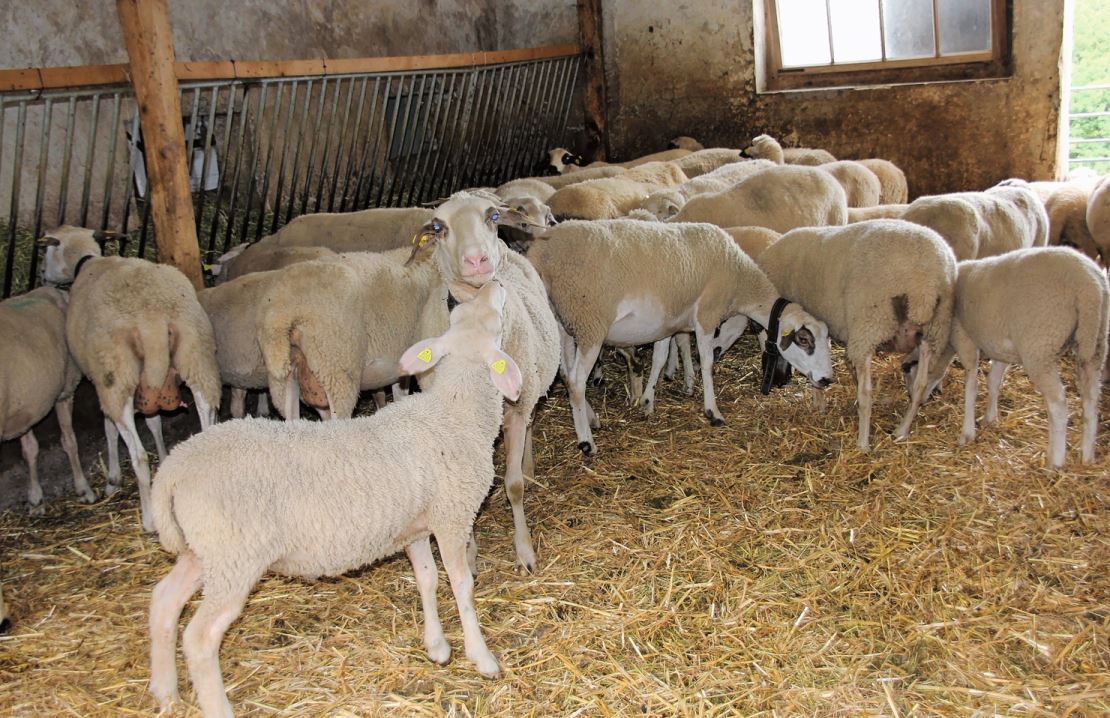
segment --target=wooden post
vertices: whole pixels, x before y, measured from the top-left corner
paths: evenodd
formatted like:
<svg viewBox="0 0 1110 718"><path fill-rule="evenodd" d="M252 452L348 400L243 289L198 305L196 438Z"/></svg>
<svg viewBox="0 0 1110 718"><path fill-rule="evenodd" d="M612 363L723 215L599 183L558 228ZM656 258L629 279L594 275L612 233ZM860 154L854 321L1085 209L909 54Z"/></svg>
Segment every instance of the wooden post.
<svg viewBox="0 0 1110 718"><path fill-rule="evenodd" d="M602 28L602 0L577 0L580 40L585 55L584 120L587 145L581 154L586 162L608 159L607 105Z"/></svg>
<svg viewBox="0 0 1110 718"><path fill-rule="evenodd" d="M117 9L129 59L131 80L139 109L145 154L148 194L155 231L158 262L174 266L183 272L198 289L203 287L197 233L193 211L179 90L174 68L175 56L166 0L117 0Z"/></svg>

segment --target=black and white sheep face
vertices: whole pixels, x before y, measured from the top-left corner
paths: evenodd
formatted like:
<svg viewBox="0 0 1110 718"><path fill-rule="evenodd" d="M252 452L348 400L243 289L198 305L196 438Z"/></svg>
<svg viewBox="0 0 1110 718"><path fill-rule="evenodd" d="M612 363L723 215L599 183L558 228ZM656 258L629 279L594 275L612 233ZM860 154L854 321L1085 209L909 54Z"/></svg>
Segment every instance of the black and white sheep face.
<svg viewBox="0 0 1110 718"><path fill-rule="evenodd" d="M576 169L581 166L582 162L581 157L563 148L560 147L549 150L548 154L550 167L558 174L562 174Z"/></svg>
<svg viewBox="0 0 1110 718"><path fill-rule="evenodd" d="M798 372L804 376L816 387L823 388L832 383L834 379L828 330L826 325L795 305L790 305L780 318L778 347L781 354Z"/></svg>

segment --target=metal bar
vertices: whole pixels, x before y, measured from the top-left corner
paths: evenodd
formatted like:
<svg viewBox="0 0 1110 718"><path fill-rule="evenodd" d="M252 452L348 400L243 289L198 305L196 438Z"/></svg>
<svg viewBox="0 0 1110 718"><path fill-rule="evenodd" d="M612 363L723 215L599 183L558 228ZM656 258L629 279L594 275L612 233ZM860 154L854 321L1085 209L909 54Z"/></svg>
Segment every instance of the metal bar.
<svg viewBox="0 0 1110 718"><path fill-rule="evenodd" d="M202 143L203 156L198 190L196 194L195 218L198 234L198 246L200 242L203 211L207 196L206 184L212 152L210 148L214 146L213 137L215 130L215 119L219 96L219 86L213 86L210 91L209 104L209 111ZM214 222L218 219L214 213L212 220ZM235 92L232 86L231 93Z"/></svg>
<svg viewBox="0 0 1110 718"><path fill-rule="evenodd" d="M327 180L327 160L330 147L332 124L335 118L338 107L338 102L342 83L341 79L336 82L333 94L332 106L328 117L327 124L323 130L324 140L323 152L321 159L319 181L317 185L314 207L314 212L320 212L324 186Z"/></svg>
<svg viewBox="0 0 1110 718"><path fill-rule="evenodd" d="M115 92L114 96L111 126L111 139L108 146L108 157L104 183L104 196L99 230L107 228L110 210L112 193L112 183L115 169L114 165L119 136L120 122L120 112L122 96L120 92Z"/></svg>
<svg viewBox="0 0 1110 718"><path fill-rule="evenodd" d="M384 167L388 164L389 137L386 131L386 117L389 113L389 97L392 85L392 77L388 77L383 95L381 123L375 132L375 143L369 169L366 198L364 202L360 202L360 207L365 208L371 206L371 198L374 180L378 177L377 173L379 153L383 144L386 148L386 156L382 163L383 168L382 175L378 180L378 189L379 199L384 186ZM398 76L398 84L403 83L403 76Z"/></svg>
<svg viewBox="0 0 1110 718"><path fill-rule="evenodd" d="M1105 117L1110 116L1110 111L1096 111L1094 112L1089 112L1073 113L1069 114L1069 119L1099 117Z"/></svg>
<svg viewBox="0 0 1110 718"><path fill-rule="evenodd" d="M467 187L472 185L476 173L484 132L487 127L486 120L493 91L494 82L493 77L497 71L497 68L483 69L479 71L479 94L474 104L478 109L476 113L472 112L468 136L468 140L464 146L464 153L468 160L456 186Z"/></svg>
<svg viewBox="0 0 1110 718"><path fill-rule="evenodd" d="M525 124L527 115L524 109L527 105L535 88L534 82L537 68L536 64L522 64L519 71L517 92L513 101L506 110L506 120L507 132L503 141L499 160L495 168L494 178L491 184L499 185L511 178L509 174L513 160L513 152L517 148L526 128Z"/></svg>
<svg viewBox="0 0 1110 718"><path fill-rule="evenodd" d="M306 173L299 214L306 213L311 184L313 170L319 134L317 130L321 125L329 78L324 77L320 85L319 100L314 123L312 125L313 130Z"/></svg>
<svg viewBox="0 0 1110 718"><path fill-rule="evenodd" d="M887 61L886 43L885 45L886 38L885 17L883 4L883 0L876 0L879 19L880 41L881 61Z"/></svg>
<svg viewBox="0 0 1110 718"><path fill-rule="evenodd" d="M1110 155L1105 157L1097 157L1075 158L1069 158L1069 163L1096 162L1105 162L1110 161Z"/></svg>
<svg viewBox="0 0 1110 718"><path fill-rule="evenodd" d="M196 117L199 112L200 88L193 88L193 99L189 117L189 122L186 128L188 134L186 138L186 166L187 174L191 177L192 171L194 143L196 132Z"/></svg>
<svg viewBox="0 0 1110 718"><path fill-rule="evenodd" d="M533 151L538 155L539 151L535 149L541 137L543 129L544 106L551 93L551 89L554 84L554 78L559 65L557 61L551 60L541 62L541 79L536 83L536 91L530 105L528 114L529 124L515 163L513 167L513 176L518 177L525 173L531 174L536 161L532 156ZM532 157L532 165L527 164Z"/></svg>
<svg viewBox="0 0 1110 718"><path fill-rule="evenodd" d="M510 142L505 154L505 162L501 171L501 176L510 179L517 177L517 167L519 163L519 154L531 127L530 123L534 115L533 108L543 66L541 62L531 63L527 66L524 84L526 88L516 107L515 119L513 123L514 130L511 136Z"/></svg>
<svg viewBox="0 0 1110 718"><path fill-rule="evenodd" d="M386 183L384 175L388 170L393 139L400 108L405 76L401 74L395 93L395 98L392 116L388 133L385 139L385 156L383 162L383 176L379 188L378 195L375 202L375 206L382 206L382 197L385 192Z"/></svg>
<svg viewBox="0 0 1110 718"><path fill-rule="evenodd" d="M283 139L277 179L275 187L274 209L269 234L277 232L279 222L284 191L285 170L287 162L290 139L292 132L292 124L293 118L296 113L296 103L300 80L293 80L290 90L289 108L283 133Z"/></svg>
<svg viewBox="0 0 1110 718"><path fill-rule="evenodd" d="M254 196L256 182L258 161L261 145L262 126L265 118L266 104L270 86L277 88L277 84L264 81L259 92L259 98L255 118L252 147L244 209L239 236L239 242L248 241L249 223ZM264 211L264 200L260 200L259 214Z"/></svg>
<svg viewBox="0 0 1110 718"><path fill-rule="evenodd" d="M245 85L237 142L235 168L228 205L224 238L220 254L226 253L231 245L231 238L235 224L234 219L238 196L239 180L241 175L243 160L243 148L245 137L245 129L249 119L250 104L249 97L250 86Z"/></svg>
<svg viewBox="0 0 1110 718"><path fill-rule="evenodd" d="M412 150L412 144L410 140L410 126L412 134L415 134L419 108L424 105L424 92L427 82L428 74L420 73L419 89L410 92L409 98L401 131L397 157L394 164L394 171L390 179L389 206L396 206L401 200L400 189L404 181L404 172L409 163L408 158ZM398 190L395 194L394 188Z"/></svg>
<svg viewBox="0 0 1110 718"><path fill-rule="evenodd" d="M1093 85L1071 86L1071 92L1087 91L1110 90L1110 84L1095 84Z"/></svg>
<svg viewBox="0 0 1110 718"><path fill-rule="evenodd" d="M275 139L281 112L281 105L285 87L285 82L280 82L275 85L275 99L272 111L273 117L267 142L266 158L263 171L263 182L260 194L259 211L258 220L256 224L255 242L261 239L265 222L264 214L268 196L270 181L270 172L272 165Z"/></svg>
<svg viewBox="0 0 1110 718"><path fill-rule="evenodd" d="M338 141L336 147L336 155L331 178L331 188L329 192L328 211L333 212L335 195L338 184L338 178L348 134L350 114L354 92L355 77L348 80L348 90L343 119L339 131Z"/></svg>
<svg viewBox="0 0 1110 718"><path fill-rule="evenodd" d="M458 98L454 103L454 114L450 123L445 122L445 130L444 139L437 160L436 164L433 168L430 189L427 194L434 199L445 195L444 187L449 185L449 177L455 165L454 158L460 127L468 105L474 74L471 70L457 75L461 80L458 92ZM449 123L451 129L446 128Z"/></svg>
<svg viewBox="0 0 1110 718"><path fill-rule="evenodd" d="M92 122L89 135L90 140L88 144L83 181L82 197L79 215L79 226L87 226L87 218L95 149L97 142L97 134L99 125L100 103L101 93L95 93L92 99Z"/></svg>
<svg viewBox="0 0 1110 718"><path fill-rule="evenodd" d="M370 109L367 115L366 135L362 150L362 154L352 200L351 208L355 210L362 209L360 201L363 183L366 176L366 163L370 153L371 138L375 125L375 115L379 94L380 76L375 76ZM341 210L346 212L346 203Z"/></svg>
<svg viewBox="0 0 1110 718"><path fill-rule="evenodd" d="M11 295L14 268L14 257L19 209L20 183L22 172L23 139L26 118L27 102L23 101L18 104L16 133L14 149L13 173L11 183L11 194L9 208L8 242L3 282L3 291L2 295L5 299Z"/></svg>
<svg viewBox="0 0 1110 718"><path fill-rule="evenodd" d="M534 161L539 162L542 158L542 153L546 152L550 147L553 136L560 99L563 93L565 85L570 75L570 68L568 63L561 63L556 71L551 90L546 99L547 110L541 113L544 118L542 125L542 131L539 151Z"/></svg>
<svg viewBox="0 0 1110 718"><path fill-rule="evenodd" d="M1097 138L1069 138L1069 144L1080 144L1103 143L1110 143L1110 137L1101 137Z"/></svg>
<svg viewBox="0 0 1110 718"><path fill-rule="evenodd" d="M149 235L151 211L151 206L148 193L148 200L143 205L140 233L140 238L136 256L142 258L146 257L147 240Z"/></svg>
<svg viewBox="0 0 1110 718"><path fill-rule="evenodd" d="M231 138L233 133L235 101L238 87L232 83L229 88L227 109L225 113L225 134L222 155L225 164L224 172L230 172L230 154ZM218 230L221 202L224 193L223 189L226 183L221 179L217 189L212 211L213 217L210 227L207 252L216 254L216 237ZM246 92L244 88L244 103L246 99Z"/></svg>
<svg viewBox="0 0 1110 718"><path fill-rule="evenodd" d="M292 173L289 186L290 190L289 204L286 211L285 224L291 220L296 202L296 190L298 183L301 152L305 135L308 129L308 119L311 103L314 80L309 79L306 84L304 104L298 126L298 138L292 164Z"/></svg>
<svg viewBox="0 0 1110 718"><path fill-rule="evenodd" d="M347 153L348 157L342 192L340 194L340 212L346 211L355 167L355 156L357 152L358 141L365 104L366 91L369 76L364 76L360 84L359 97L357 101L357 108L354 127L351 133L351 142Z"/></svg>
<svg viewBox="0 0 1110 718"><path fill-rule="evenodd" d="M530 175L535 174L535 167L541 160L543 153L547 149L545 145L548 132L548 116L554 104L554 93L565 70L568 65L566 61L552 61L548 71L548 77L546 88L538 101L536 109L536 122L535 135L529 144L528 153L525 163L530 162L522 169Z"/></svg>
<svg viewBox="0 0 1110 718"><path fill-rule="evenodd" d="M413 130L413 150L409 161L406 165L407 183L407 192L403 183L399 194L409 206L416 203L415 195L421 161L426 160L429 153L426 148L426 143L428 139L429 126L434 125L433 115L438 118L439 110L439 102L442 97L442 88L445 83L445 74L441 77L440 73L433 73L428 76L432 79L423 104L422 121ZM439 87L439 95L435 94ZM419 129L419 139L416 138Z"/></svg>
<svg viewBox="0 0 1110 718"><path fill-rule="evenodd" d="M438 86L439 92L436 98L434 114L430 123L430 138L422 138L422 147L427 140L433 147L424 147L422 159L418 170L414 175L414 181L410 193L410 203L419 204L425 200L427 185L427 173L433 155L439 156L437 151L442 148L443 140L443 134L440 119L441 115L446 116L445 106L450 104L457 74L445 72L442 77ZM450 77L450 86L448 86L448 77Z"/></svg>
<svg viewBox="0 0 1110 718"><path fill-rule="evenodd" d="M938 58L941 57L941 49L939 27L939 11L938 0L932 0L932 12L934 39L934 58Z"/></svg>
<svg viewBox="0 0 1110 718"><path fill-rule="evenodd" d="M42 218L46 181L46 171L48 159L50 130L53 107L53 99L49 98L44 102L36 184L33 238L41 237L42 230ZM33 245L30 255L30 265L26 287L27 292L35 286L38 260L38 252Z"/></svg>
<svg viewBox="0 0 1110 718"><path fill-rule="evenodd" d="M518 85L518 66L504 68L501 80L497 85L498 91L495 96L494 105L490 120L490 128L489 137L485 150L482 154L482 173L478 179L480 185L490 185L493 181L493 172L498 160L498 154L503 142L508 123L507 110Z"/></svg>
<svg viewBox="0 0 1110 718"><path fill-rule="evenodd" d="M574 93L574 89L576 85L577 76L582 64L579 58L569 63L572 67L571 79L567 85L563 101L563 118L560 127L565 140L565 134Z"/></svg>
<svg viewBox="0 0 1110 718"><path fill-rule="evenodd" d="M481 180L485 167L488 162L488 149L496 131L496 125L495 120L497 112L497 106L503 94L497 91L504 85L505 68L494 67L487 73L485 81L487 90L482 112L476 126L479 132L477 139L470 154L471 161L467 163L470 169L464 187L477 185Z"/></svg>
<svg viewBox="0 0 1110 718"><path fill-rule="evenodd" d="M65 134L58 201L57 226L65 223L69 178L72 155L76 108L76 96L70 96L67 111L67 121ZM2 111L0 111L0 117L2 117Z"/></svg>

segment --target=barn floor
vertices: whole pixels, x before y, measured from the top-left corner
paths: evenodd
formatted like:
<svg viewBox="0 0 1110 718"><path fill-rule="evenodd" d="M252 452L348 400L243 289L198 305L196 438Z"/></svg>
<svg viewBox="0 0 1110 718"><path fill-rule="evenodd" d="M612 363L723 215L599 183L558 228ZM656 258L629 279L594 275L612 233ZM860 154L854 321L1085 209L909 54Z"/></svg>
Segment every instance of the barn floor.
<svg viewBox="0 0 1110 718"><path fill-rule="evenodd" d="M889 438L906 401L893 356L877 368L874 449L869 455L855 449L854 383L841 363L826 415L815 414L797 382L767 398L758 395L754 343L747 339L717 369L719 404L729 423L719 430L707 426L697 398L685 398L674 381L664 384L651 419L628 407L621 373L611 364L604 389L590 392L604 428L595 435L601 455L585 461L577 449L564 390L557 384L539 417L535 441L540 478L525 496L541 566L534 577L513 572L510 512L499 483L479 518L480 564L476 602L489 645L502 662L503 678L484 681L462 656L461 630L442 570L439 603L455 658L444 668L423 655L419 603L409 564L403 555L353 575L312 583L268 576L226 636L221 655L232 704L241 716L317 716L1102 716L1110 714L1110 431L1104 420L1095 467L1078 467L1077 402L1070 396L1069 466L1059 474L1042 468L1046 434L1043 404L1019 368L1012 369L1003 391L1001 426L982 430L973 446L957 448L963 372L953 371L941 399L926 405L906 443ZM137 495L133 490L87 508L61 499L39 520L11 510L0 517L3 588L17 626L0 641L0 711L15 716L112 716L155 713L147 693L147 609L151 587L170 567L170 557L138 529ZM1110 420L1110 392L1101 405Z"/></svg>

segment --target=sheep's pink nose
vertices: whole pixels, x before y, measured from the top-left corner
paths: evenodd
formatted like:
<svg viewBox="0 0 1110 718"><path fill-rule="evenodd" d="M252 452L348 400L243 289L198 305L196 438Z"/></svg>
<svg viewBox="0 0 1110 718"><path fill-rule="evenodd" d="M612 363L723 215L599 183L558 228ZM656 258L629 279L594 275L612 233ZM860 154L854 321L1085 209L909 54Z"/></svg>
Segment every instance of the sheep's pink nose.
<svg viewBox="0 0 1110 718"><path fill-rule="evenodd" d="M488 256L484 254L479 255L469 255L463 257L464 266L465 265L476 270L481 270L484 264L488 263Z"/></svg>

